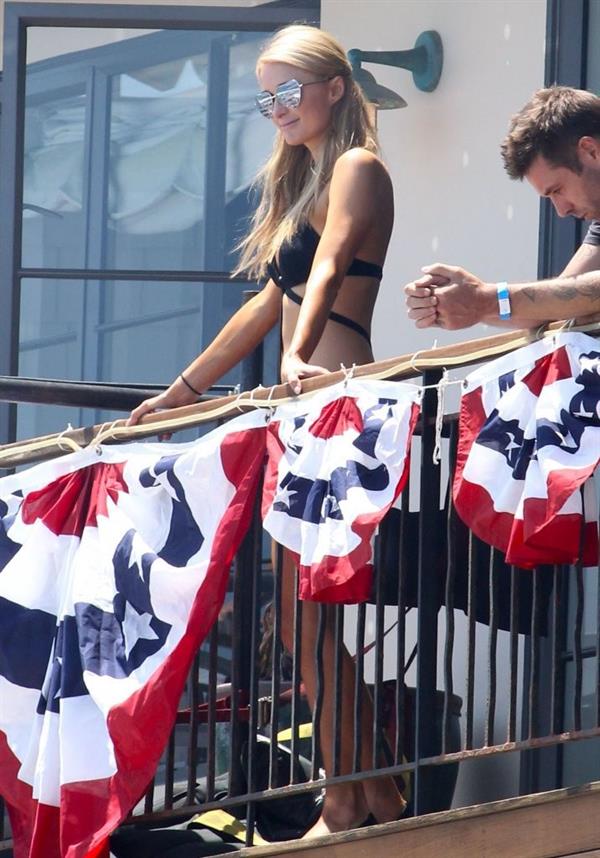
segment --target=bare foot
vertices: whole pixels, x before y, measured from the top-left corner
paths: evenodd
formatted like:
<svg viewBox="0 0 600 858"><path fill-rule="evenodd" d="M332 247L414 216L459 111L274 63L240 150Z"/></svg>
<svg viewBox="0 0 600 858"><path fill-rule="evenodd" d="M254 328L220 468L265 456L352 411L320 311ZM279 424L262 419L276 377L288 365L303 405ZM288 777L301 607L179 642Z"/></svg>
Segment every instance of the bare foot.
<svg viewBox="0 0 600 858"><path fill-rule="evenodd" d="M312 839L338 832L350 830L360 826L370 814L363 788L360 784L344 784L328 788L324 800L322 814L315 824L306 832L302 839Z"/></svg>

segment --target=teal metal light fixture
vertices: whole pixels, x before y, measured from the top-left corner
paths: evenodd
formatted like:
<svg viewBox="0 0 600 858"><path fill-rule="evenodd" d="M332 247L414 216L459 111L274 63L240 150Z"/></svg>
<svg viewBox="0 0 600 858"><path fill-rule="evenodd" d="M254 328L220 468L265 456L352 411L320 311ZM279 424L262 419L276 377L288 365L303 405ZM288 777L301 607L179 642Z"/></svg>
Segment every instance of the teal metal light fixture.
<svg viewBox="0 0 600 858"><path fill-rule="evenodd" d="M443 64L443 48L440 35L436 31L431 30L420 33L412 49L401 51L364 51L360 49L353 49L348 52L348 58L352 68L354 78L361 87L368 101L372 102L380 109L393 109L406 106L406 101L394 91L378 84L373 75L361 67L363 62L387 65L406 69L412 72L414 83L420 91L431 92L436 88L440 78Z"/></svg>

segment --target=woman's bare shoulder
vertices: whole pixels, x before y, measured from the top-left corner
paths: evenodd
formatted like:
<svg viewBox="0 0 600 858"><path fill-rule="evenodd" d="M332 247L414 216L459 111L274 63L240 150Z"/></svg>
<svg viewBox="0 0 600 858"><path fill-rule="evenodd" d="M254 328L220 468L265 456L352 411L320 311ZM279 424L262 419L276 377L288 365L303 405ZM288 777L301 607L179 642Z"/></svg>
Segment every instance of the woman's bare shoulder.
<svg viewBox="0 0 600 858"><path fill-rule="evenodd" d="M377 190L391 189L391 179L387 169L381 159L373 152L361 147L356 147L346 151L339 156L335 163L332 175L332 185L349 183L358 189L376 186Z"/></svg>
<svg viewBox="0 0 600 858"><path fill-rule="evenodd" d="M337 159L334 166L334 173L350 171L358 171L363 172L368 171L388 176L388 172L383 162L377 154L363 147L354 147L343 152Z"/></svg>

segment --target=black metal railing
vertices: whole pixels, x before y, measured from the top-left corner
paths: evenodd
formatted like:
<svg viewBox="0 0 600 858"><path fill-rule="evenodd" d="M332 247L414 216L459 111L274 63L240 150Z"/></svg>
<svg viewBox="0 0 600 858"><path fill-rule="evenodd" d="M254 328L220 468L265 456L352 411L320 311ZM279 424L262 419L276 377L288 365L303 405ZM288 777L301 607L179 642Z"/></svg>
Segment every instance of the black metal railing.
<svg viewBox="0 0 600 858"><path fill-rule="evenodd" d="M409 484L381 528L375 547L376 574L373 603L352 608L321 606L314 646L317 669L316 701L311 713L303 693L300 665L304 605L296 600L292 653L284 654L282 642L282 550L276 550L272 569L257 504L251 527L234 562L225 610L194 660L173 733L152 785L126 824L146 827L176 823L213 808L232 810L246 822L246 844L252 844L255 829L264 830L268 804L303 801L306 824L318 808L310 797L331 785L392 775L411 781L408 814L420 815L451 806L459 765L521 751L521 793L544 787L539 764L541 751L600 736L600 588L586 588L586 577L598 574L579 565L522 570L506 564L501 553L480 542L457 517L440 463L433 462L439 371L423 373L425 392L412 472L420 474L418 490ZM323 775L318 739L326 680L333 689L333 770ZM373 700L373 757L369 768L362 766L361 727L366 677ZM353 766L343 771L340 720L343 706L353 707ZM446 473L452 476L458 436L456 414L444 420ZM342 646L352 638L355 696L346 698L342 678ZM334 675L324 677L322 651L326 622L335 629ZM590 703L583 698L584 669L595 677ZM254 387L260 361L245 369L244 388ZM8 843L7 823L0 821L0 848ZM566 699L567 671L572 672L573 699ZM556 754L556 778L560 780L560 759ZM269 620L263 614L269 602Z"/></svg>

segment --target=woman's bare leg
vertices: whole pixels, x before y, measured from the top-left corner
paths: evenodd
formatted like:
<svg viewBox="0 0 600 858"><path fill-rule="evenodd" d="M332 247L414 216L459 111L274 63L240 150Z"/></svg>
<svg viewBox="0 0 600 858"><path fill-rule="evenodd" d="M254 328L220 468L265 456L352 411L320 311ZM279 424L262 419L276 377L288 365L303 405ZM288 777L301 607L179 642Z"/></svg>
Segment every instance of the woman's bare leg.
<svg viewBox="0 0 600 858"><path fill-rule="evenodd" d="M383 777L366 781L342 784L327 787L322 816L304 837L313 837L337 831L346 830L361 824L370 812L379 823L397 819L406 805L392 777ZM335 630L333 609L327 609L326 614L323 653L323 703L319 736L324 768L328 776L333 773L334 710L334 689L332 680L335 661ZM341 729L339 772L344 775L352 771L354 751L354 708L347 703L354 700L355 676L354 662L344 645L342 651L342 704L340 713ZM315 650L319 621L319 604L303 601L300 668L309 704L314 709L317 686ZM293 647L293 627L295 598L295 564L289 553L284 551L282 582L282 637L284 645L291 651ZM373 758L373 707L366 685L362 693L361 742L361 765L363 769L371 769Z"/></svg>

